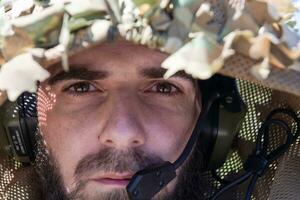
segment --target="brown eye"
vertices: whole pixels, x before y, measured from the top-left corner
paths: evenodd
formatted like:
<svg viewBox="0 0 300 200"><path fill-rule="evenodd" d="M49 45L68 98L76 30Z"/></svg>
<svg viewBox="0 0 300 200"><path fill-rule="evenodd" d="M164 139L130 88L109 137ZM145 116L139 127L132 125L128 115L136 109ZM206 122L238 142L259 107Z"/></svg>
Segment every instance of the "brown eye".
<svg viewBox="0 0 300 200"><path fill-rule="evenodd" d="M66 90L67 91L74 93L83 93L92 92L97 90L93 85L88 82L78 82L80 83L76 83L68 87Z"/></svg>
<svg viewBox="0 0 300 200"><path fill-rule="evenodd" d="M179 89L177 87L170 83L166 82L156 83L151 89L151 92L153 92L169 95L179 92Z"/></svg>
<svg viewBox="0 0 300 200"><path fill-rule="evenodd" d="M157 92L162 93L171 93L172 91L172 86L170 84L164 83L160 83L162 84L158 84L156 87Z"/></svg>

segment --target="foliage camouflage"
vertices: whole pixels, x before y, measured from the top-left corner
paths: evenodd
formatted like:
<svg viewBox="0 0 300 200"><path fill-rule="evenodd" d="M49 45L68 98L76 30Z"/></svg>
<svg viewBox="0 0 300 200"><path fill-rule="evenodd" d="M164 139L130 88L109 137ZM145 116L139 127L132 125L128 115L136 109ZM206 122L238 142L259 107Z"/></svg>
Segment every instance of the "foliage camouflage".
<svg viewBox="0 0 300 200"><path fill-rule="evenodd" d="M121 38L169 53L171 55L161 64L167 71L164 78L170 77L179 70L183 70L196 78L207 79L222 68L226 60L237 53L244 55L258 61L250 70L257 79L266 79L270 73L272 67L291 70L300 70L298 59L300 55L299 37L283 22L288 17L281 14L266 0L231 0L227 1L205 0L164 0L160 1L152 0L145 1L139 0L54 0L44 1L22 0L1 1L0 18L0 60L1 64L0 75L0 90L4 91L0 94L1 103L6 96L13 101L23 92L36 90L36 81L42 81L49 77L47 67L61 59L64 70L68 70L68 55L76 52L93 44ZM288 1L275 2L280 5L281 13L291 13L294 8Z"/></svg>

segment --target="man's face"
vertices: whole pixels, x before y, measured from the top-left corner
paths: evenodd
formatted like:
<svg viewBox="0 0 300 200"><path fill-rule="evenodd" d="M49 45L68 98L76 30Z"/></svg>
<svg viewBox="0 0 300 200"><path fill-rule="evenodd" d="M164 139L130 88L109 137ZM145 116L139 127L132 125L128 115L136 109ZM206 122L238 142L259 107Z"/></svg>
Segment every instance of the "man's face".
<svg viewBox="0 0 300 200"><path fill-rule="evenodd" d="M191 134L200 111L198 92L193 80L184 74L178 74L167 80L163 79L164 70L160 67L162 62L168 55L161 52L127 42L120 41L112 43L105 43L80 53L70 58L70 72L63 72L60 66L53 67L51 77L40 85L38 96L38 109L40 129L46 148L50 152L53 162L56 166L65 190L75 198L90 199L103 199L113 194L125 195L125 188L134 173L152 164L159 164L163 161L173 162L179 157ZM175 178L160 194L164 195L172 192L177 181Z"/></svg>

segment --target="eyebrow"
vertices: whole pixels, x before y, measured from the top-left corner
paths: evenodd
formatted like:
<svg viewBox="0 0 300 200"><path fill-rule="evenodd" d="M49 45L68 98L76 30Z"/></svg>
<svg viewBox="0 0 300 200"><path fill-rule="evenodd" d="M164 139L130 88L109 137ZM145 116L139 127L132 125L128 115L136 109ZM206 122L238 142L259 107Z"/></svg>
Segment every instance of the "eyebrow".
<svg viewBox="0 0 300 200"><path fill-rule="evenodd" d="M99 80L107 78L109 74L107 71L101 71L103 70L97 71L93 71L81 66L69 66L72 67L69 71L62 71L58 73L49 79L48 82L49 85L53 85L61 81L69 80L73 79L88 80Z"/></svg>
<svg viewBox="0 0 300 200"><path fill-rule="evenodd" d="M146 69L142 69L140 72L141 75L147 78L163 78L163 77L167 70L163 68L148 68ZM185 79L194 82L195 80L192 76L187 74L183 71L179 71L172 76L169 78L174 77L176 77Z"/></svg>
<svg viewBox="0 0 300 200"><path fill-rule="evenodd" d="M50 85L54 85L61 81L69 80L73 79L86 80L92 81L90 80L102 80L108 77L110 72L102 70L93 71L95 70L90 70L85 67L72 65L69 71L62 71L53 76L48 80L48 84ZM152 68L148 68L140 70L139 73L142 77L149 78L157 79L158 78L163 78L163 77L167 70L163 68L153 67ZM176 73L171 77L176 77L185 79L190 81L194 84L195 79L191 76L187 74L183 71L180 71Z"/></svg>

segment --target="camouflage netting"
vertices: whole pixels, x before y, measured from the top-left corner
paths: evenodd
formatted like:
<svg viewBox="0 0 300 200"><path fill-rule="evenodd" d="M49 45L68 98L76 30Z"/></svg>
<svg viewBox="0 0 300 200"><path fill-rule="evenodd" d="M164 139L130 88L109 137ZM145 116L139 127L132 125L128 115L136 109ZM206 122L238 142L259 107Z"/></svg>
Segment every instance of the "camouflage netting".
<svg viewBox="0 0 300 200"><path fill-rule="evenodd" d="M300 65L298 61L300 54L299 36L290 29L284 22L285 18L277 12L270 1L264 0L233 0L229 1L205 0L169 0L155 1L151 4L142 4L139 8L130 0L85 0L41 1L26 0L22 1L3 1L0 12L0 61L2 65L0 72L0 89L2 93L0 103L7 97L13 101L24 91L34 92L36 88L36 81L42 81L49 77L47 67L60 59L64 70L68 70L68 55L75 53L94 44L121 38L145 45L172 54L162 63L162 67L167 69L165 78L170 77L178 71L182 70L196 78L207 79L217 72L225 73L226 75L255 80L271 88L277 89L298 95L300 94L299 75ZM241 68L236 60L240 55L251 61ZM231 66L231 70L227 71L223 69L224 64ZM291 5L285 7L292 9ZM26 68L22 63L27 63Z"/></svg>
<svg viewBox="0 0 300 200"><path fill-rule="evenodd" d="M241 80L237 80L238 86L242 97L248 107L248 112L243 123L236 142L223 167L217 170L217 174L222 178L231 179L239 174L243 173L243 165L248 155L252 152L258 129L263 121L265 116L272 110L279 107L283 107L287 106L291 107L300 114L300 99L295 96L281 93L262 86ZM282 157L271 164L269 169L258 181L255 188L252 199L261 200L271 199L272 200L280 200L285 199L294 200L299 199L300 191L300 173L299 169L300 151L300 141L299 137L295 144L290 147L287 153ZM31 167L22 167L20 163L14 161L3 154L0 154L0 199L17 200L39 200L38 194L34 191L37 186L37 182L35 182L36 175ZM238 186L228 192L223 198L237 200L243 199L247 187L247 183ZM274 148L280 145L284 139L284 134L279 130L275 130L270 137L270 147ZM208 197L221 185L212 177L212 175L208 172L203 175L209 179L209 187L205 196Z"/></svg>

